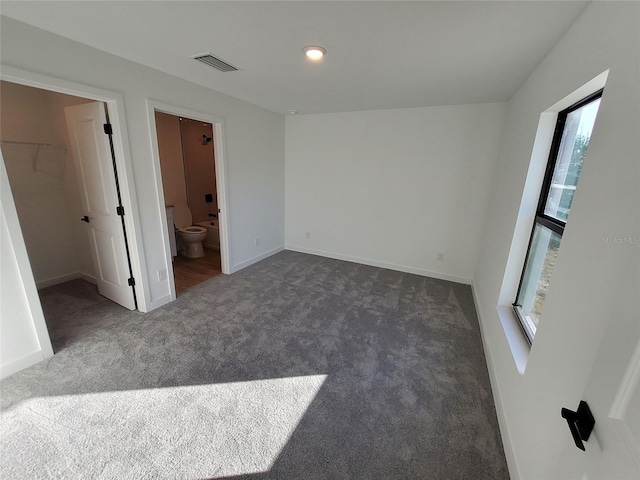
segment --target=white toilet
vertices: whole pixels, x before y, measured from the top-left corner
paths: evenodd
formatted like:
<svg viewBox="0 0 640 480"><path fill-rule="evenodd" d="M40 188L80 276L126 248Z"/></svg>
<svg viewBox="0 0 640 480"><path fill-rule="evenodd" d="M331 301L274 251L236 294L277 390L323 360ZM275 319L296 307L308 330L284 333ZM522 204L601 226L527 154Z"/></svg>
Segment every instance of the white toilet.
<svg viewBox="0 0 640 480"><path fill-rule="evenodd" d="M177 229L178 245L181 254L190 258L198 258L204 256L204 252L202 242L206 238L207 232L206 228L192 225L192 215L190 209L185 205L175 205L173 212L174 223Z"/></svg>

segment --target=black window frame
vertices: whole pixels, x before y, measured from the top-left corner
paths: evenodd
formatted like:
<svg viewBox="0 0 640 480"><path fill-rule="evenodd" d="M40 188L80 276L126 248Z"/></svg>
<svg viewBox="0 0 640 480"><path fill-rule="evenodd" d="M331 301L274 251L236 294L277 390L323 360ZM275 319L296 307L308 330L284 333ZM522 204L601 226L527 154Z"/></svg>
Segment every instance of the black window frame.
<svg viewBox="0 0 640 480"><path fill-rule="evenodd" d="M567 222L545 214L545 210L558 157L567 117L572 112L579 109L592 102L602 97L604 89L600 89L568 107L558 113L544 178L542 185L535 216L532 227L526 254L514 303L512 305L522 329L530 345L533 341L534 333L530 329L518 301L525 278L525 272L527 263L532 245L535 230L537 225L545 227L557 234L562 238Z"/></svg>

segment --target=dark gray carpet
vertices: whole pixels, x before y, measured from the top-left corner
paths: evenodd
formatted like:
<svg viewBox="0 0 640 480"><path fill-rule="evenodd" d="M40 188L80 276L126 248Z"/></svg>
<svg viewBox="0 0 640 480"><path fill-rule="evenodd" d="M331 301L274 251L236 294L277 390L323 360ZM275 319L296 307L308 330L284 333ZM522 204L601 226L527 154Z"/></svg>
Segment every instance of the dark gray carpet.
<svg viewBox="0 0 640 480"><path fill-rule="evenodd" d="M1 478L101 478L394 479L508 479L471 290L468 286L367 266L285 251L231 276L219 276L182 294L177 301L148 314L128 311L99 296L93 286L80 280L42 290L41 296L56 356L0 382L2 406L0 444Z"/></svg>

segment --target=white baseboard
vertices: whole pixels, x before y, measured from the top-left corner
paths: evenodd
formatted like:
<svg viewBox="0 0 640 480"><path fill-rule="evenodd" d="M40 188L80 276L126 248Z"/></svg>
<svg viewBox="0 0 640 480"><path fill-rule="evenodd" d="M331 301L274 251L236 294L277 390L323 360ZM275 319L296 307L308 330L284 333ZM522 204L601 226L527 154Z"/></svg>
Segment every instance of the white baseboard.
<svg viewBox="0 0 640 480"><path fill-rule="evenodd" d="M286 248L282 245L267 251L259 255L237 264L232 266L230 273L234 273L251 265L271 256L284 250Z"/></svg>
<svg viewBox="0 0 640 480"><path fill-rule="evenodd" d="M58 276L43 280L37 281L36 284L37 289L47 288L48 287L69 281L79 278L79 273L77 272L67 274Z"/></svg>
<svg viewBox="0 0 640 480"><path fill-rule="evenodd" d="M507 420L504 411L500 387L497 379L490 345L487 339L485 327L485 318L476 295L476 290L472 283L472 293L476 311L480 327L485 357L487 365L493 396L501 437L510 477L513 480L519 480L520 477Z"/></svg>
<svg viewBox="0 0 640 480"><path fill-rule="evenodd" d="M341 260L367 265L387 269L429 277L444 280L470 285L473 282L471 278L454 275L407 266L384 262L376 260L359 257L312 249L295 245L286 245L285 249L293 251L326 257Z"/></svg>
<svg viewBox="0 0 640 480"><path fill-rule="evenodd" d="M80 278L86 281L95 285L97 285L97 281L95 277L86 273L82 272L78 272L78 278Z"/></svg>
<svg viewBox="0 0 640 480"><path fill-rule="evenodd" d="M85 280L91 283L96 284L96 279L92 276L83 272L74 272L67 274L58 276L43 280L37 281L36 284L37 289L41 289L73 280L80 278Z"/></svg>
<svg viewBox="0 0 640 480"><path fill-rule="evenodd" d="M27 368L40 362L46 358L41 349L18 359L10 362L4 365L0 365L0 378L5 378L17 372Z"/></svg>

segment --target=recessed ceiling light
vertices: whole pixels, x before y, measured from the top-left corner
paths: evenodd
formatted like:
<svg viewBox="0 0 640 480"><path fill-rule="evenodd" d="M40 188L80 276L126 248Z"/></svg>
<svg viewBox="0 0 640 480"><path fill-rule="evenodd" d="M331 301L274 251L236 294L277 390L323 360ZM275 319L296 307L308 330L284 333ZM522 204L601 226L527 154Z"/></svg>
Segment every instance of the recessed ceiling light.
<svg viewBox="0 0 640 480"><path fill-rule="evenodd" d="M311 45L303 48L302 50L309 59L314 60L318 60L322 58L327 53L326 49L320 46Z"/></svg>
<svg viewBox="0 0 640 480"><path fill-rule="evenodd" d="M288 111L288 114L293 115L295 115L299 112L296 110L292 109Z"/></svg>

